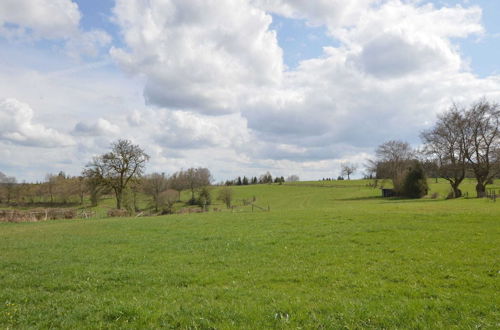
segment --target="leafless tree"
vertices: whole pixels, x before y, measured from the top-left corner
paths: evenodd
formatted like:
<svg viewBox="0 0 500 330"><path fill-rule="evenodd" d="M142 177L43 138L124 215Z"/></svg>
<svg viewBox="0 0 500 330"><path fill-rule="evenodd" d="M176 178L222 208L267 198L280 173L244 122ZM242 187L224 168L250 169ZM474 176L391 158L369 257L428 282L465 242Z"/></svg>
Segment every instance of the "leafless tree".
<svg viewBox="0 0 500 330"><path fill-rule="evenodd" d="M299 176L297 175L289 175L291 176L287 177L286 181L289 182L296 182L300 180Z"/></svg>
<svg viewBox="0 0 500 330"><path fill-rule="evenodd" d="M149 156L137 145L133 145L131 141L127 140L119 140L112 144L112 151L94 158L87 166L85 173L100 179L104 184L114 191L116 199L116 205L117 209L122 209L123 193L131 181L141 176L144 171L146 162L149 160Z"/></svg>
<svg viewBox="0 0 500 330"><path fill-rule="evenodd" d="M462 127L462 135L464 140L465 152L465 156L477 180L476 191L478 197L484 197L486 193L486 185L494 179L500 172L500 166L498 157L500 153L500 131L499 127L500 119L500 106L483 99L473 104L468 110L463 112L465 123Z"/></svg>
<svg viewBox="0 0 500 330"><path fill-rule="evenodd" d="M466 123L460 110L455 104L450 110L439 116L437 122L434 127L422 133L421 138L425 144L424 153L434 158L437 164L439 175L450 183L453 193L454 198L461 197L462 193L459 187L466 175L467 165L466 151L467 147L464 143L463 133Z"/></svg>
<svg viewBox="0 0 500 330"><path fill-rule="evenodd" d="M186 181L186 178L184 174L184 171L175 172L175 173L171 175L169 179L170 187L178 192L178 196L177 200L180 201L181 199L181 192L186 189L188 189L188 185Z"/></svg>
<svg viewBox="0 0 500 330"><path fill-rule="evenodd" d="M233 198L233 191L230 187L226 186L224 186L219 190L217 199L221 201L225 204L228 209L229 207L230 209Z"/></svg>
<svg viewBox="0 0 500 330"><path fill-rule="evenodd" d="M403 185L404 178L411 162L416 156L415 150L406 142L393 140L386 142L379 146L376 151L377 160L370 162L376 173L376 177L383 179L390 178L393 182L394 188L397 193L400 193Z"/></svg>
<svg viewBox="0 0 500 330"><path fill-rule="evenodd" d="M54 192L57 179L57 175L55 175L50 173L45 175L45 186L47 190L47 194L48 194L50 199L50 203L53 204L54 202Z"/></svg>
<svg viewBox="0 0 500 330"><path fill-rule="evenodd" d="M158 212L161 205L161 194L168 189L168 179L164 173L152 173L152 174L145 176L142 181L143 187L144 192L151 197L155 212Z"/></svg>
<svg viewBox="0 0 500 330"><path fill-rule="evenodd" d="M207 168L203 168L190 168L184 172L185 180L189 189L191 190L191 198L190 202L193 203L195 202L195 191L200 188L205 187L210 185L212 181L212 177L210 172Z"/></svg>
<svg viewBox="0 0 500 330"><path fill-rule="evenodd" d="M9 177L3 173L1 171L0 174L0 185L4 188L5 194L4 198L7 204L10 204L11 201L14 196L14 192L16 184L17 181L16 181L15 177Z"/></svg>
<svg viewBox="0 0 500 330"><path fill-rule="evenodd" d="M174 205L177 200L177 195L178 193L174 190L170 189L166 189L168 190L162 192L159 197L159 206L160 204L162 214L169 214L173 213L173 209Z"/></svg>
<svg viewBox="0 0 500 330"><path fill-rule="evenodd" d="M341 175L346 176L347 176L347 179L350 180L350 175L352 175L357 169L357 165L352 163L346 162L348 163L342 163L341 166Z"/></svg>

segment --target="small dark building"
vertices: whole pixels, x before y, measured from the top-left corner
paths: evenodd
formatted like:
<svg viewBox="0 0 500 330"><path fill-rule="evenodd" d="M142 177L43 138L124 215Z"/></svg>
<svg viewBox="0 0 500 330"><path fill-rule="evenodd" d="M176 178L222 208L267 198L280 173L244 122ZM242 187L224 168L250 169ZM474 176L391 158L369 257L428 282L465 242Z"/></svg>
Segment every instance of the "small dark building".
<svg viewBox="0 0 500 330"><path fill-rule="evenodd" d="M396 196L396 194L394 190L395 189L387 189L383 188L381 189L382 193L382 197L392 197Z"/></svg>

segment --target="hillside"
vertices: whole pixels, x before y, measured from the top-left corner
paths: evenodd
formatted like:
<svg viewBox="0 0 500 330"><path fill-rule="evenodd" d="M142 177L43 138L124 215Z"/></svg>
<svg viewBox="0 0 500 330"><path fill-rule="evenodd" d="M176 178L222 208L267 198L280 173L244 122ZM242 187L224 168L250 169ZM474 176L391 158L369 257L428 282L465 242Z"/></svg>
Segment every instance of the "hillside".
<svg viewBox="0 0 500 330"><path fill-rule="evenodd" d="M497 328L500 323L500 262L500 203L484 199L444 200L448 188L445 183L431 184L431 192L439 192L440 198L416 200L381 199L379 190L368 187L368 181L303 182L295 184L234 187L236 201L256 197L256 204L271 211L253 210L247 206L228 211L143 218L55 221L36 223L0 223L0 327L72 328L77 327L110 328L152 328L156 327L179 328L344 328L451 328ZM466 182L463 190L473 192L473 182Z"/></svg>

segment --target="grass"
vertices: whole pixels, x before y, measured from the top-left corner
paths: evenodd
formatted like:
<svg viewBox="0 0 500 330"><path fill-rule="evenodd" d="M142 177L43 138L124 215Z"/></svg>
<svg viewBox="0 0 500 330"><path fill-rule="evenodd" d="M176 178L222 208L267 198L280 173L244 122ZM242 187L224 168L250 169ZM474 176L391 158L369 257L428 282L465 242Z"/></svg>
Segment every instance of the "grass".
<svg viewBox="0 0 500 330"><path fill-rule="evenodd" d="M380 199L378 190L367 187L365 181L344 182L312 182L293 185L266 185L234 187L236 199L257 198L256 204L271 207L271 212L249 212L248 207L240 207L234 212L177 215L145 218L59 221L0 225L0 328L130 328L492 328L500 328L500 246L500 204L484 199L430 199L414 200ZM431 189L445 196L449 187L443 182L431 185ZM473 191L473 182L465 182L464 191Z"/></svg>

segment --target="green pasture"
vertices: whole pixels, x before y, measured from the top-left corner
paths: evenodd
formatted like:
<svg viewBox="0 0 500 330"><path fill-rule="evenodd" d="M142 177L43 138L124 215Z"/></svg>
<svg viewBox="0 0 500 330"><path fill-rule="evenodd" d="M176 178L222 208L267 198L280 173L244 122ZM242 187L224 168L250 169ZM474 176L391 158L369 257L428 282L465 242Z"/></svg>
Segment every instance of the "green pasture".
<svg viewBox="0 0 500 330"><path fill-rule="evenodd" d="M216 329L309 328L344 329L374 328L451 329L500 329L500 201L470 198L445 200L449 188L445 182L431 183L431 192L439 195L418 200L381 199L379 189L368 187L369 181L310 182L233 187L236 207L232 210L216 205L220 212L153 217L55 221L39 223L0 223L0 328L165 328ZM271 210L266 212L243 205L243 201L255 198L255 204ZM474 197L474 182L468 179L461 188ZM110 198L103 205L113 205Z"/></svg>

